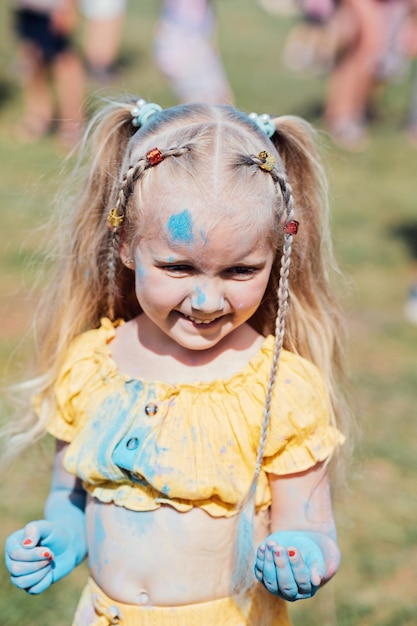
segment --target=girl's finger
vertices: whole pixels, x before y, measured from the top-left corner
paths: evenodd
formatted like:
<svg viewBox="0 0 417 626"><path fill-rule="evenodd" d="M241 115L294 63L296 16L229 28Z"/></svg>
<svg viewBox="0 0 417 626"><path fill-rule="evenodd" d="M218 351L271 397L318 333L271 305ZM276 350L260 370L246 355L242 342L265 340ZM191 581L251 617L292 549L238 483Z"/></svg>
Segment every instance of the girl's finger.
<svg viewBox="0 0 417 626"><path fill-rule="evenodd" d="M276 594L278 593L278 584L276 566L274 558L274 552L280 548L274 542L270 542L266 544L264 564L263 571L263 577L262 581L267 590L271 593Z"/></svg>
<svg viewBox="0 0 417 626"><path fill-rule="evenodd" d="M51 562L50 559L36 561L15 561L5 562L12 577L19 577L26 576L36 572L46 567Z"/></svg>
<svg viewBox="0 0 417 626"><path fill-rule="evenodd" d="M312 588L311 581L311 574L300 552L294 547L287 548L288 557L299 593L303 595L311 595Z"/></svg>
<svg viewBox="0 0 417 626"><path fill-rule="evenodd" d="M23 548L21 544L17 544L12 548L9 547L7 554L6 561L8 556L11 561L24 562L49 561L53 560L53 554L51 550L42 546L34 548L30 550Z"/></svg>
<svg viewBox="0 0 417 626"><path fill-rule="evenodd" d="M41 593L51 586L53 582L53 577L52 570L50 567L49 569L44 577L37 583L33 585L26 589L27 592L32 595L36 595Z"/></svg>
<svg viewBox="0 0 417 626"><path fill-rule="evenodd" d="M33 521L27 524L23 530L22 546L26 548L33 548L39 544L51 534L52 530L52 526L50 522L46 520L36 520L38 521Z"/></svg>
<svg viewBox="0 0 417 626"><path fill-rule="evenodd" d="M48 571L52 575L51 570L51 566L49 563L47 566L35 572L28 574L20 576L11 576L11 582L17 587L26 590L30 590L33 586L37 586L48 574Z"/></svg>
<svg viewBox="0 0 417 626"><path fill-rule="evenodd" d="M293 601L298 598L299 591L294 576L290 561L286 549L281 546L276 546L273 554L273 558L276 569L277 583L280 595L285 599L289 601Z"/></svg>

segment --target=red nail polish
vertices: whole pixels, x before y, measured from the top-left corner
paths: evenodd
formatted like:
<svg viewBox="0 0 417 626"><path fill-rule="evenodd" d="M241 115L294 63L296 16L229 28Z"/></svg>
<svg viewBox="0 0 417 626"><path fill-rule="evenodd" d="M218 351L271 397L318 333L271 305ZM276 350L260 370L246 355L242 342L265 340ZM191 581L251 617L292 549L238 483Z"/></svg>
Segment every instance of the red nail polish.
<svg viewBox="0 0 417 626"><path fill-rule="evenodd" d="M290 549L289 551L288 549L288 554L290 557L294 557L295 555L295 550Z"/></svg>
<svg viewBox="0 0 417 626"><path fill-rule="evenodd" d="M43 554L44 558L46 558L50 559L51 557L51 553L49 551L45 551Z"/></svg>
<svg viewBox="0 0 417 626"><path fill-rule="evenodd" d="M33 543L32 539L28 538L27 538L23 541L23 545L26 546L31 545Z"/></svg>
<svg viewBox="0 0 417 626"><path fill-rule="evenodd" d="M276 551L274 552L275 556L279 557L281 556L281 552L280 551Z"/></svg>

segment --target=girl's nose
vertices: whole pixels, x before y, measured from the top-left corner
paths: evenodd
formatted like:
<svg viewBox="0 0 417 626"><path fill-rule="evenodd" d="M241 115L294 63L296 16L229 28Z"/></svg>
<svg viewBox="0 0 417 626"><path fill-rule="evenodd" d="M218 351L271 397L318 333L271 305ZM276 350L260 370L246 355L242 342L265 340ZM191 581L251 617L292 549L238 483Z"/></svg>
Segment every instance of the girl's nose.
<svg viewBox="0 0 417 626"><path fill-rule="evenodd" d="M224 297L221 291L214 285L206 285L203 287L196 285L195 289L191 296L191 303L192 309L208 313L216 311L223 310L224 306Z"/></svg>

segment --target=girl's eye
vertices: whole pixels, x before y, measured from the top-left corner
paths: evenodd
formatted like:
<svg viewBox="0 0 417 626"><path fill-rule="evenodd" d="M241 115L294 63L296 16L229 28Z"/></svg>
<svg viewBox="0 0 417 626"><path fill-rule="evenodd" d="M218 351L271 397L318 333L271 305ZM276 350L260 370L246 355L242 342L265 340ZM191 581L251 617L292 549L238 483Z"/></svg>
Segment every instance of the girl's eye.
<svg viewBox="0 0 417 626"><path fill-rule="evenodd" d="M229 268L227 271L228 274L242 276L242 277L249 276L255 273L258 269L252 266L237 266L235 267Z"/></svg>
<svg viewBox="0 0 417 626"><path fill-rule="evenodd" d="M162 270L163 269L168 272L175 273L183 274L184 273L189 273L193 271L193 267L189 265L183 264L177 264L173 265L170 265L162 266Z"/></svg>

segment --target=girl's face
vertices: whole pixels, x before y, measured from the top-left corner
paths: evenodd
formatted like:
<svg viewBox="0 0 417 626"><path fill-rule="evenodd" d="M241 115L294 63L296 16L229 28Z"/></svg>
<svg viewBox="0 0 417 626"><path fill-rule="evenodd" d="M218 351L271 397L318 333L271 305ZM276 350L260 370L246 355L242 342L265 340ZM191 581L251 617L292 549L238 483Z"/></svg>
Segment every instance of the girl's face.
<svg viewBox="0 0 417 626"><path fill-rule="evenodd" d="M266 289L274 257L273 247L266 229L250 229L247 225L243 226L223 216L214 227L208 228L202 211L190 212L186 207L172 212L163 211L161 233L156 236L145 234L133 250L136 295L143 312L151 322L157 337L166 345L167 337L188 350L203 350L213 347L247 321L255 312L259 306ZM122 256L131 256L129 244L122 244ZM238 207L244 212L247 207Z"/></svg>

